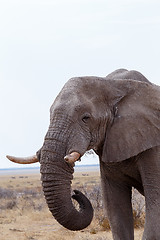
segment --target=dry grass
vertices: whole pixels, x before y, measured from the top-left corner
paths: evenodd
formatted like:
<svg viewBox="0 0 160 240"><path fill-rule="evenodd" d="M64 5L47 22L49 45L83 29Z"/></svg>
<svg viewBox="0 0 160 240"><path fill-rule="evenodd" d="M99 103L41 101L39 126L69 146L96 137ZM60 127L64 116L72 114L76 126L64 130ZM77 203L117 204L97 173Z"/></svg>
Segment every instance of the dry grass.
<svg viewBox="0 0 160 240"><path fill-rule="evenodd" d="M64 240L70 239L81 240L111 240L112 238L107 218L104 215L100 185L99 172L90 172L88 173L75 173L73 184L73 189L78 189L83 191L91 200L95 211L95 216L90 226L82 231L72 232L61 227L53 218L46 205L41 188L40 175L38 174L29 175L1 176L0 179L0 224L1 240L15 240L19 239L24 240ZM135 191L133 204L134 210L135 223L137 228L143 227L144 221L144 212L143 206L144 202ZM137 240L141 239L142 233L142 229L136 230L135 239Z"/></svg>

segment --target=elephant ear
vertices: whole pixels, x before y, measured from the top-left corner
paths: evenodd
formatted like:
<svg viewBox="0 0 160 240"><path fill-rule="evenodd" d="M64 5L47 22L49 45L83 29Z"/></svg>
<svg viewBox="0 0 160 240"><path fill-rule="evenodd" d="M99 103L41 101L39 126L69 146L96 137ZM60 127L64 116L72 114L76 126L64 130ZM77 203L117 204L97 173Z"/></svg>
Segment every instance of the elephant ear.
<svg viewBox="0 0 160 240"><path fill-rule="evenodd" d="M137 155L142 152L146 150L154 147L160 145L160 89L158 86L141 82L129 80L129 86L132 90L123 96L120 101L116 105L116 117L115 115L111 126L107 130L103 148L102 161L107 162L119 162L125 160L129 158ZM119 80L119 86L121 86L121 89L126 89L126 85L124 85L128 80Z"/></svg>

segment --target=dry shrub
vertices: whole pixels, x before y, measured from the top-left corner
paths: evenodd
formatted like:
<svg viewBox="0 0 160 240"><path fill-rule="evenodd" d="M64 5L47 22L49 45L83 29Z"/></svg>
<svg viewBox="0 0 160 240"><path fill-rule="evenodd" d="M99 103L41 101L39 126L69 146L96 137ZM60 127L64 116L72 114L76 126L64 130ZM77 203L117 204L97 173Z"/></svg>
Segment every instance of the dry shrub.
<svg viewBox="0 0 160 240"><path fill-rule="evenodd" d="M15 200L10 200L12 201L8 201L6 204L5 208L8 209L12 209L16 207L17 203Z"/></svg>
<svg viewBox="0 0 160 240"><path fill-rule="evenodd" d="M2 188L0 186L0 199L11 199L16 197L16 192L13 190Z"/></svg>
<svg viewBox="0 0 160 240"><path fill-rule="evenodd" d="M132 194L132 202L133 210L134 226L136 228L140 228L144 227L145 219L145 200L143 196L135 189L133 189Z"/></svg>
<svg viewBox="0 0 160 240"><path fill-rule="evenodd" d="M105 218L100 222L100 226L101 226L103 231L107 230L111 230L110 229L109 221L107 217L103 217Z"/></svg>
<svg viewBox="0 0 160 240"><path fill-rule="evenodd" d="M86 186L88 185L86 184L81 187L81 189L90 200L94 209L94 217L93 221L94 223L94 227L92 227L90 233L95 234L99 231L109 231L110 229L110 227L108 219L104 213L104 210L102 197L102 193L100 184L96 184L95 182L95 185Z"/></svg>
<svg viewBox="0 0 160 240"><path fill-rule="evenodd" d="M19 190L19 191L2 188L0 188L0 197L1 201L0 205L0 209L4 210L7 209L12 209L17 208L21 213L24 211L29 210L33 209L31 210L41 211L46 205L43 196L42 192L40 192L35 189L29 190L30 189Z"/></svg>

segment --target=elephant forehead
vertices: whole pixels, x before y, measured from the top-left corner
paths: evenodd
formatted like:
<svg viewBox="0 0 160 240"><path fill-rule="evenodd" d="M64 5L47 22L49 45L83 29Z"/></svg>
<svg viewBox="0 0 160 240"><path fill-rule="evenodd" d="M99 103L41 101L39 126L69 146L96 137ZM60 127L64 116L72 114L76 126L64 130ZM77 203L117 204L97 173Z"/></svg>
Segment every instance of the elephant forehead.
<svg viewBox="0 0 160 240"><path fill-rule="evenodd" d="M102 93L103 88L105 83L106 83L106 79L105 79L101 77L90 76L86 76L84 77L80 77L72 78L66 83L62 89L61 93L66 93L70 94L74 93L77 95L85 94L94 96L95 94Z"/></svg>
<svg viewBox="0 0 160 240"><path fill-rule="evenodd" d="M73 116L73 114L83 112L83 113L87 112L95 114L93 113L97 112L97 108L98 109L104 108L106 101L111 92L108 88L107 91L107 95L106 92L105 90L104 92L106 80L102 78L94 77L82 77L78 78L74 78L69 80L64 86L58 95L50 109L50 112L53 117L54 112L57 111L66 113L66 110L68 114Z"/></svg>
<svg viewBox="0 0 160 240"><path fill-rule="evenodd" d="M80 96L75 93L69 92L64 92L63 90L63 93L58 95L51 107L50 110L51 112L56 111L67 111L65 110L69 111L69 109L75 109L77 106L77 108L81 105L83 105L82 101L82 97L81 99Z"/></svg>
<svg viewBox="0 0 160 240"><path fill-rule="evenodd" d="M51 114L52 113L55 111L72 111L70 112L76 111L78 112L82 110L83 111L90 111L92 110L95 97L93 93L92 96L88 93L84 91L73 91L70 89L65 90L63 89L57 97L52 105L50 109Z"/></svg>

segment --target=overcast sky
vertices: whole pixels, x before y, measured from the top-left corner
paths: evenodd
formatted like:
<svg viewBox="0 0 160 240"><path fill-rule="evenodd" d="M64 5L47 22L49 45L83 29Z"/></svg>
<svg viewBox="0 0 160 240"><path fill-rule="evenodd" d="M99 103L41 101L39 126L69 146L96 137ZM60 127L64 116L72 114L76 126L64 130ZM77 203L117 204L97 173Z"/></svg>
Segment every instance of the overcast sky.
<svg viewBox="0 0 160 240"><path fill-rule="evenodd" d="M104 76L119 68L135 69L141 72L151 81L160 85L160 78L159 74L160 62L160 0L150 0L19 0L0 0L0 114L0 168L16 167L20 166L9 162L5 157L6 154L20 156L24 156L33 155L41 146L49 124L49 109L54 99L65 83L70 77L87 75ZM92 164L98 161L94 159L87 158L82 160L82 164Z"/></svg>

